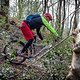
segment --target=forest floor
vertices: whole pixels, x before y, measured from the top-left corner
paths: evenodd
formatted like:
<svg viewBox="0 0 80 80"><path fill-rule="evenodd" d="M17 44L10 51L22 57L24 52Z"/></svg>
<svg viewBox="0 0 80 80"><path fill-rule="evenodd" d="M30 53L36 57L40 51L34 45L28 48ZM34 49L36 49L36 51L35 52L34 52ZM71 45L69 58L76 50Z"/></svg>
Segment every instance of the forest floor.
<svg viewBox="0 0 80 80"><path fill-rule="evenodd" d="M46 76L46 70L40 61L36 61L36 59L32 64L31 60L25 59L27 60L20 64L19 65L10 63L10 66L16 70L17 72L18 70L18 74L22 72L24 68L25 70L25 68L30 71L31 71L35 74L40 77L40 76L43 77L41 76ZM39 45L41 46L37 46L36 48L35 55L41 50L43 49L43 46ZM2 57L0 60L0 64L4 65L7 61L5 58L6 57ZM41 52L40 54L42 54ZM39 55L38 56L39 58ZM32 60L33 62L33 59Z"/></svg>

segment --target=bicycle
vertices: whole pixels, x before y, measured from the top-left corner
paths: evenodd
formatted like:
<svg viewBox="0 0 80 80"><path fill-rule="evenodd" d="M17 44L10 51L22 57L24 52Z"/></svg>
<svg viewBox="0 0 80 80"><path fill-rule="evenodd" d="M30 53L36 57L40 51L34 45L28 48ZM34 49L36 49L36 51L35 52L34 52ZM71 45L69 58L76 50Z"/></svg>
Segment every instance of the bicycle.
<svg viewBox="0 0 80 80"><path fill-rule="evenodd" d="M15 40L11 40L11 41L6 44L8 45L5 45L4 49L3 53L4 51L4 55L7 55L5 57L10 63L19 64L23 63L26 59L32 58L33 57L29 57L26 55L22 55L18 54L18 50L19 51L23 48L25 43L24 43L21 41ZM32 44L25 52L27 54L31 53L29 54L31 55L35 55L35 46L36 40L34 40Z"/></svg>

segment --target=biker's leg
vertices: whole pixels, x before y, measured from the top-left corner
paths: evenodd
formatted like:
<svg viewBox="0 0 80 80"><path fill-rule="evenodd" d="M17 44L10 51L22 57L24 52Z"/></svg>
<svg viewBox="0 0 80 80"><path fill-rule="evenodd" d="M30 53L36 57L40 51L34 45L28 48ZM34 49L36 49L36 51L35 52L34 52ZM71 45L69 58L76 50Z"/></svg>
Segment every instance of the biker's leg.
<svg viewBox="0 0 80 80"><path fill-rule="evenodd" d="M31 39L26 43L21 52L22 53L24 53L29 47L29 45L30 47L34 39L33 38Z"/></svg>
<svg viewBox="0 0 80 80"><path fill-rule="evenodd" d="M29 47L30 54L32 55L32 43Z"/></svg>
<svg viewBox="0 0 80 80"><path fill-rule="evenodd" d="M32 43L34 39L34 35L32 31L27 24L26 22L26 24L24 23L25 24L23 28L23 26L20 28L22 32L24 37L26 40L27 41L28 41L23 48L21 52L22 53L23 53L27 50L26 49L30 48L29 47Z"/></svg>
<svg viewBox="0 0 80 80"><path fill-rule="evenodd" d="M25 43L21 41L18 42L23 46L25 45Z"/></svg>

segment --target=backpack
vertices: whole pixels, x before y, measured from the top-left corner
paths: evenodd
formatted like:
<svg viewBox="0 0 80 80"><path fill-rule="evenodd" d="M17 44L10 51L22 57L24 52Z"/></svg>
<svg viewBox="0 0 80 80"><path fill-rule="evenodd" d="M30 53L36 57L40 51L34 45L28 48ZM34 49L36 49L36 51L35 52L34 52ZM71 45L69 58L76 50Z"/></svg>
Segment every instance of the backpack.
<svg viewBox="0 0 80 80"><path fill-rule="evenodd" d="M27 16L26 21L29 22L33 19L41 16L38 14L33 14L35 15L31 15Z"/></svg>

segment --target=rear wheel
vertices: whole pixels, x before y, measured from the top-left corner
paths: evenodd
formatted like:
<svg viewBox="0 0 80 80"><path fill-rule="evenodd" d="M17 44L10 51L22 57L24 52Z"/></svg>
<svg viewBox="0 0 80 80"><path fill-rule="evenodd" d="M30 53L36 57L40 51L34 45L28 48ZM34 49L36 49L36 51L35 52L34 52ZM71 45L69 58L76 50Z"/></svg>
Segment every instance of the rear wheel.
<svg viewBox="0 0 80 80"><path fill-rule="evenodd" d="M14 40L10 42L4 47L4 53L6 56L7 60L10 60L8 61L15 64L19 64L25 61L26 59L26 57L22 56L18 56L17 52L19 51L20 53L20 51L23 47L24 46L17 41L18 40Z"/></svg>

